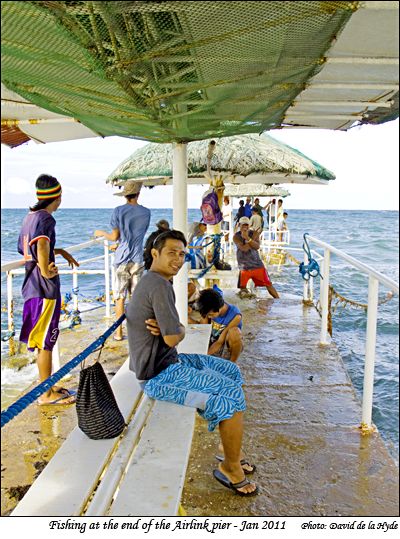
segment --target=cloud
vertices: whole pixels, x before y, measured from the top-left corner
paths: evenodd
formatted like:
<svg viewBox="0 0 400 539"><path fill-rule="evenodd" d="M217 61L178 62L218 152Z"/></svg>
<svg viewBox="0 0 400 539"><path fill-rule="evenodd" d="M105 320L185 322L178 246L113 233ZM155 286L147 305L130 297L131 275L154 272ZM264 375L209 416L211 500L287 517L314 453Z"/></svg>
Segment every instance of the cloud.
<svg viewBox="0 0 400 539"><path fill-rule="evenodd" d="M5 193L16 195L34 194L34 187L31 182L23 178L16 176L6 178L4 186Z"/></svg>

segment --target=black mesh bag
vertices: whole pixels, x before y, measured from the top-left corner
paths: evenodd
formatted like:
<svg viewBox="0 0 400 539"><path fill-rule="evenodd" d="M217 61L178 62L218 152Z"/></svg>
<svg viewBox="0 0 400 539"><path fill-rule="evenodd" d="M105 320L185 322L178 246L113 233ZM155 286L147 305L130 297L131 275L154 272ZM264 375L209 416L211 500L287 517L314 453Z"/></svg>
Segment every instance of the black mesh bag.
<svg viewBox="0 0 400 539"><path fill-rule="evenodd" d="M125 422L117 404L116 400L109 382L102 366L97 360L93 365L81 370L78 390L77 394L76 407L79 427L89 438L97 440L113 438L119 436L125 428Z"/></svg>

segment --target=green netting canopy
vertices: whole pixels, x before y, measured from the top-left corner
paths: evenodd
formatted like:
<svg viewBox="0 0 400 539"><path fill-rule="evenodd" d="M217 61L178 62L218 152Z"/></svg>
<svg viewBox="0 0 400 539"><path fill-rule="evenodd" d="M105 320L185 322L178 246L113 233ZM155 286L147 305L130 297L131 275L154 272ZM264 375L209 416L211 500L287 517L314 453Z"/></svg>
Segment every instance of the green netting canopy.
<svg viewBox="0 0 400 539"><path fill-rule="evenodd" d="M2 81L7 88L40 107L65 116L73 117L100 136L121 135L159 142L188 141L251 132L258 133L281 126L285 112L310 79L320 71L325 61L325 54L359 6L359 2L273 1L157 1L3 1L2 6Z"/></svg>
<svg viewBox="0 0 400 539"><path fill-rule="evenodd" d="M335 176L332 172L295 149L265 134L261 135L249 134L217 139L210 163L212 172L226 173L224 181L228 183L236 177L248 177L254 175L259 176L263 183L288 183L296 176L301 176L298 182L304 182L305 178L315 179L317 184L319 180L334 180ZM144 185L156 185L172 177L173 143L164 144L150 143L137 150L123 161L108 177L106 181L115 184L120 184L124 181L131 179L149 180ZM203 178L202 184L208 181L203 177L208 165L207 157L210 139L188 143L187 155L188 167L188 178Z"/></svg>

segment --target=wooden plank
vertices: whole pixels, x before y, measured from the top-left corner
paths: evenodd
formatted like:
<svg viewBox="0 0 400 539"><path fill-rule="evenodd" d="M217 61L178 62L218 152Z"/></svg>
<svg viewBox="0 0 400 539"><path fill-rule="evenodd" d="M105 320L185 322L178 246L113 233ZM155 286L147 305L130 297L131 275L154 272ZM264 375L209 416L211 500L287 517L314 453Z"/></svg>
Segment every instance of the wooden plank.
<svg viewBox="0 0 400 539"><path fill-rule="evenodd" d="M115 500L108 514L110 516L177 516L190 450L195 418L195 410L171 403L157 401L154 406L151 419L146 426L129 468Z"/></svg>
<svg viewBox="0 0 400 539"><path fill-rule="evenodd" d="M23 498L13 512L11 516L71 516L80 514L83 506L90 495L118 439L102 440L90 440L77 426L71 433ZM122 413L127 420L141 395L142 391L136 380L135 375L128 369L128 361L126 361L113 378L111 384L119 406Z"/></svg>
<svg viewBox="0 0 400 539"><path fill-rule="evenodd" d="M149 415L154 405L154 401L144 395L121 441L106 470L85 514L85 516L94 516L106 514L111 504L115 494L132 454L135 450L140 438L144 424L149 419Z"/></svg>

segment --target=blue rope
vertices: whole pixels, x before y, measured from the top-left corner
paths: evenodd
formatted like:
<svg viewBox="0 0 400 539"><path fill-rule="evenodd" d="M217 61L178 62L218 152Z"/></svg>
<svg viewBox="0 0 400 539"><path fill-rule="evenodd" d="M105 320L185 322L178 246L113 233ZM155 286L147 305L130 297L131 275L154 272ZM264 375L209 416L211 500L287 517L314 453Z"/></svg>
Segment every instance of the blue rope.
<svg viewBox="0 0 400 539"><path fill-rule="evenodd" d="M320 269L319 265L316 260L312 258L311 252L306 236L310 234L304 233L303 237L304 239L303 248L308 258L308 265L304 264L304 262L300 263L299 268L299 272L302 276L304 280L309 280L310 276L315 277L319 276L323 278L320 273Z"/></svg>
<svg viewBox="0 0 400 539"><path fill-rule="evenodd" d="M220 247L222 234L216 234L214 235L213 236L214 248L214 252L212 261L211 261L210 265L203 269L201 273L195 279L199 279L203 277L212 267L217 260L219 260L220 252Z"/></svg>
<svg viewBox="0 0 400 539"><path fill-rule="evenodd" d="M77 356L71 360L55 373L48 378L26 394L1 413L1 428L17 415L23 411L30 404L45 392L49 390L54 384L60 380L70 371L100 346L102 346L106 340L125 319L125 314L124 314L95 341Z"/></svg>

